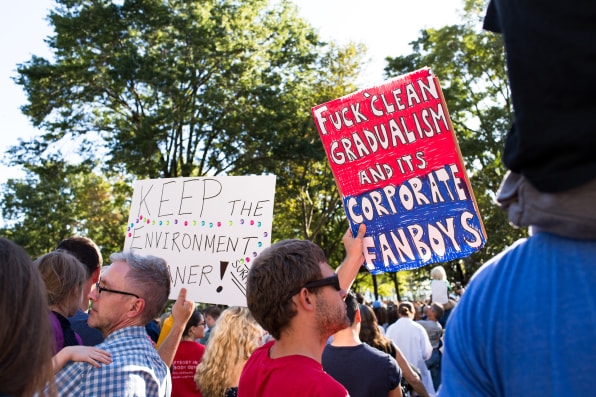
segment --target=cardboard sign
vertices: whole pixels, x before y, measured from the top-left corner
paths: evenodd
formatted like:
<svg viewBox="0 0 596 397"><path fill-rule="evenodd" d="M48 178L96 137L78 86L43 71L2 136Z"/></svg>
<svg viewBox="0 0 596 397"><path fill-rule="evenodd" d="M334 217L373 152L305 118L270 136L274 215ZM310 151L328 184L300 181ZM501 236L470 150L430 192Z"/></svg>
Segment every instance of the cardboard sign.
<svg viewBox="0 0 596 397"><path fill-rule="evenodd" d="M171 299L175 299L182 287L187 289L187 299L197 302L246 306L246 281L251 262L264 248L270 246L275 186L275 175L264 176L199 177L141 180L135 182L124 250L134 250L143 255L152 255L164 258L168 263L171 279Z"/></svg>
<svg viewBox="0 0 596 397"><path fill-rule="evenodd" d="M410 269L433 263L464 257L480 249L486 241L486 235L464 165L438 80L427 67L411 73L314 107L312 113L337 183L352 230L356 233L359 223L367 224L364 253L366 266L372 274Z"/></svg>

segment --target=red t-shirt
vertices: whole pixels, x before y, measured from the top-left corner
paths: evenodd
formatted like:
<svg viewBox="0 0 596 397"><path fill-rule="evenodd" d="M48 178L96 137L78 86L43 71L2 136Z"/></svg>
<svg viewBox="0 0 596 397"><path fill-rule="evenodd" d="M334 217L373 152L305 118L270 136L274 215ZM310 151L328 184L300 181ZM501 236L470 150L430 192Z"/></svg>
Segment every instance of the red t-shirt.
<svg viewBox="0 0 596 397"><path fill-rule="evenodd" d="M172 389L171 397L203 397L198 389L194 379L197 367L200 362L205 351L205 346L193 341L181 341L177 350L171 367Z"/></svg>
<svg viewBox="0 0 596 397"><path fill-rule="evenodd" d="M320 363L306 356L295 355L274 359L269 358L269 350L276 341L271 341L258 349L252 354L244 368L239 382L238 397L302 397L306 396L313 397L349 397L348 393L344 387L330 376L324 372Z"/></svg>

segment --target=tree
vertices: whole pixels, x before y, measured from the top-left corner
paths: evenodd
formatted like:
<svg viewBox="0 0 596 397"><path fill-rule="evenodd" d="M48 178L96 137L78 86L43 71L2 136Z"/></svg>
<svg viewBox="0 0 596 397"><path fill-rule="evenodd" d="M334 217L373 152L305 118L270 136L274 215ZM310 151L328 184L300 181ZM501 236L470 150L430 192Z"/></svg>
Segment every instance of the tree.
<svg viewBox="0 0 596 397"><path fill-rule="evenodd" d="M120 5L108 0L57 0L57 7L48 16L56 32L48 41L55 58L53 62L35 56L29 61L19 66L17 82L25 89L29 102L22 110L38 126L47 131L40 146L24 146L37 155L53 143L67 136L87 135L94 132L103 138L108 150L108 164L140 177L195 176L242 173L256 161L267 159L277 150L283 151L286 137L279 120L291 123L294 108L275 107L281 98L287 98L296 84L312 80L317 73L313 68L321 45L313 31L297 14L295 6L283 0L271 8L265 0L171 0L124 0Z"/></svg>
<svg viewBox="0 0 596 397"><path fill-rule="evenodd" d="M363 44L350 43L343 47L331 44L320 59L317 69L319 72L315 84L292 90L295 104L297 95L302 96L301 104L296 110L294 118L301 121L295 128L288 124L289 135L299 138L286 147L286 157L280 158L262 171L276 174L281 185L276 190L276 200L273 229L275 234L284 238L294 238L299 237L312 240L323 248L331 264L340 264L344 254L341 238L348 227L342 202L322 144L309 110L316 105L347 94L356 90L355 82L362 67L362 58L366 53L366 48Z"/></svg>
<svg viewBox="0 0 596 397"><path fill-rule="evenodd" d="M93 165L89 163L70 165L56 158L51 158L26 166L26 175L24 179L10 179L3 185L2 204L2 214L7 224L0 230L0 234L20 245L34 258L53 250L59 241L73 235L86 236L93 240L100 248L106 260L110 253L122 250L122 244L127 216L128 198L131 192L128 184L116 177L110 180L93 172Z"/></svg>
<svg viewBox="0 0 596 397"><path fill-rule="evenodd" d="M411 43L413 53L405 56L387 57L386 77L403 74L428 65L439 78L476 198L488 237L487 245L480 251L460 261L453 261L445 265L451 279L465 280L484 262L525 234L525 230L515 230L508 226L506 214L495 206L494 199L506 170L501 161L505 136L512 121L513 113L505 65L504 47L500 36L477 30L478 13L483 9L478 1L468 0L465 6L467 13L463 24L423 30L419 38ZM420 272L430 271L424 268Z"/></svg>
<svg viewBox="0 0 596 397"><path fill-rule="evenodd" d="M119 4L106 0L57 0L57 6L48 17L56 32L48 41L54 56L52 61L37 57L19 66L16 80L26 91L29 103L22 110L45 134L14 149L11 154L13 164L25 165L33 163L58 141L84 138L77 154L92 161L103 144L106 148L100 157L108 170L133 177L162 177L275 173L278 177L275 213L275 238L303 237L317 241L333 258L342 256L339 238L347 226L341 203L309 110L316 104L352 92L366 48L353 44L339 47L320 42L310 26L297 16L296 7L283 0L271 6L264 0L219 0L199 1L125 0Z"/></svg>

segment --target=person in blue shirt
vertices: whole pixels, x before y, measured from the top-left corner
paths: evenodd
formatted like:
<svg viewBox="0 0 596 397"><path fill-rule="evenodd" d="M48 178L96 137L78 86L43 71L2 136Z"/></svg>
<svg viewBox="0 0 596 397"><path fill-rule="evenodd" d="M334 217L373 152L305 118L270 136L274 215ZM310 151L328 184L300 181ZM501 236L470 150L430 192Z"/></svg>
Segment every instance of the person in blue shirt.
<svg viewBox="0 0 596 397"><path fill-rule="evenodd" d="M510 172L506 175L497 198L515 226L530 226L531 237L517 242L487 263L475 274L451 316L445 332L441 396L585 396L594 394L592 377L596 370L593 345L596 338L596 291L596 265L596 139L596 3L590 0L553 1L491 0L484 23L487 29L503 34L515 116L515 120L506 140L503 159Z"/></svg>

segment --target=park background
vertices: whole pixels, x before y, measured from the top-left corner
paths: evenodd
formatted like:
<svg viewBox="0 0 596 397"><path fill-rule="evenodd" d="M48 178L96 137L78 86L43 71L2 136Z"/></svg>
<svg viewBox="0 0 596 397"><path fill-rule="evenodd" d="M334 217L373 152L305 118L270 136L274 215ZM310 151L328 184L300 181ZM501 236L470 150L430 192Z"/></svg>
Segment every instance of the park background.
<svg viewBox="0 0 596 397"><path fill-rule="evenodd" d="M450 281L464 283L485 261L526 233L511 228L493 200L505 170L501 162L503 139L513 117L500 37L481 30L484 0L372 1L366 4L356 1L123 1L37 0L10 3L2 15L1 104L2 135L1 235L16 241L34 258L54 248L56 242L73 234L85 235L97 242L106 258L111 252L121 250L133 180L140 178L216 175L243 175L272 173L278 176L272 240L306 237L322 246L334 267L344 256L340 238L347 226L341 201L309 111L312 106L424 66L430 67L440 80L488 236L488 243L481 251L466 258L444 264ZM374 291L386 299L421 298L428 292L430 265L416 270L372 277L363 271L356 281L355 289ZM51 23L46 17L58 3L74 7L59 11ZM49 48L46 38L57 38Z"/></svg>

